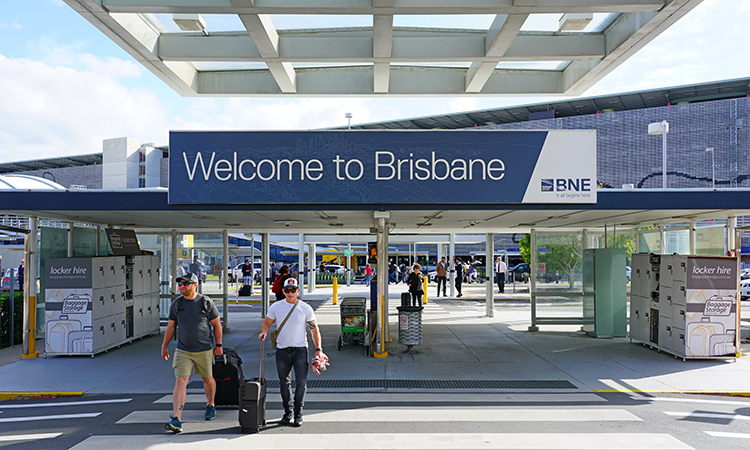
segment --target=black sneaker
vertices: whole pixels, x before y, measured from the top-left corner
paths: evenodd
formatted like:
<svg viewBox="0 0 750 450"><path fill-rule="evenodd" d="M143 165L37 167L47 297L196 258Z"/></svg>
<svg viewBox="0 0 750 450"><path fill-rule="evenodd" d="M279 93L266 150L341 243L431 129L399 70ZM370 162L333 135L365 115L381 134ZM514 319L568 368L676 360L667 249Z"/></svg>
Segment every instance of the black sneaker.
<svg viewBox="0 0 750 450"><path fill-rule="evenodd" d="M291 422L292 424L293 417L292 413L287 413L282 417L278 423L280 425L289 425Z"/></svg>
<svg viewBox="0 0 750 450"><path fill-rule="evenodd" d="M303 419L302 416L298 416L294 418L294 426L297 427L301 427L303 423Z"/></svg>

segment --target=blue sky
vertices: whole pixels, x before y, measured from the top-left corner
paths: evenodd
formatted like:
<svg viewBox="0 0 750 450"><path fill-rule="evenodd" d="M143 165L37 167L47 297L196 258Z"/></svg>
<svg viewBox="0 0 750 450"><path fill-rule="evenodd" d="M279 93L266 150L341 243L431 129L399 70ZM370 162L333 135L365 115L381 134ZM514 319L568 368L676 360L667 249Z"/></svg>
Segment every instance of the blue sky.
<svg viewBox="0 0 750 450"><path fill-rule="evenodd" d="M127 136L143 142L167 144L169 129L239 130L319 128L346 125L345 112L352 112L354 124L549 101L545 98L451 97L421 98L182 98L60 0L0 1L0 162L6 162L101 152L103 139ZM750 76L750 0L705 0L699 6L586 92L583 96L590 96L744 77ZM478 20L468 16L465 20L467 27ZM286 28L284 23L274 22L277 28ZM322 22L316 26L336 26Z"/></svg>

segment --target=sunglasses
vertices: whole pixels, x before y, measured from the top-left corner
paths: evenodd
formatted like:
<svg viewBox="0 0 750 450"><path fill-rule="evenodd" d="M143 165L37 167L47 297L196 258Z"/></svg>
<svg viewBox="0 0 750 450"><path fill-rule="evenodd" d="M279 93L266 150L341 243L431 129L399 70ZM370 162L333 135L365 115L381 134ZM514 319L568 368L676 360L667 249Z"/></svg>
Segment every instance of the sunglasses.
<svg viewBox="0 0 750 450"><path fill-rule="evenodd" d="M193 283L189 281L182 281L178 283L180 286L185 287L189 286L195 283Z"/></svg>
<svg viewBox="0 0 750 450"><path fill-rule="evenodd" d="M284 292L292 293L297 291L297 288L295 287L288 287L284 289Z"/></svg>

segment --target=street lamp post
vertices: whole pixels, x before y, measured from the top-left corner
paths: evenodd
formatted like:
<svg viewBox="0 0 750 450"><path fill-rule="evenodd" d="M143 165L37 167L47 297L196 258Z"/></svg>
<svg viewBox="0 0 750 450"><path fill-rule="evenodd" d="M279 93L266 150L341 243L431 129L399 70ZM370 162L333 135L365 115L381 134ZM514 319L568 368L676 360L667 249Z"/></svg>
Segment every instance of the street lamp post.
<svg viewBox="0 0 750 450"><path fill-rule="evenodd" d="M669 123L665 120L661 122L650 123L648 126L648 135L662 135L663 151L662 171L663 179L663 188L666 189L667 185L666 171L667 163L667 134L669 131Z"/></svg>
<svg viewBox="0 0 750 450"><path fill-rule="evenodd" d="M712 157L712 188L715 188L715 156L714 149L715 148L711 147L710 148L706 148L705 152L710 152Z"/></svg>
<svg viewBox="0 0 750 450"><path fill-rule="evenodd" d="M348 127L349 131L351 129L351 125L352 113L348 112L344 114L346 115L345 116L348 120Z"/></svg>

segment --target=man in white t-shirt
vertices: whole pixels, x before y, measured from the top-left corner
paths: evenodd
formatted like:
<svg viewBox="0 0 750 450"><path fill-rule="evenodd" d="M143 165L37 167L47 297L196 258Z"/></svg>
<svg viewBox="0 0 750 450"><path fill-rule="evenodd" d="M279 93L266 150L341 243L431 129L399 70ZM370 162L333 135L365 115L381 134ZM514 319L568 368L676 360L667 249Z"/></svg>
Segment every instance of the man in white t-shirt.
<svg viewBox="0 0 750 450"><path fill-rule="evenodd" d="M277 337L276 365L279 378L284 415L279 424L284 426L293 422L298 427L303 424L302 415L307 387L307 375L309 366L308 353L307 328L310 329L313 342L316 348L316 353L322 353L321 345L322 341L320 332L317 326L314 311L310 305L298 299L298 283L296 279L290 278L284 282L283 290L286 302L278 301L270 306L267 316L261 325L259 340L265 340L271 324L275 322L277 327L284 323ZM294 399L291 394L291 369L294 368L296 384Z"/></svg>
<svg viewBox="0 0 750 450"><path fill-rule="evenodd" d="M495 265L495 269L497 285L500 293L504 293L504 288L505 280L507 269L507 265L502 259L502 257L497 257Z"/></svg>

